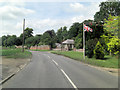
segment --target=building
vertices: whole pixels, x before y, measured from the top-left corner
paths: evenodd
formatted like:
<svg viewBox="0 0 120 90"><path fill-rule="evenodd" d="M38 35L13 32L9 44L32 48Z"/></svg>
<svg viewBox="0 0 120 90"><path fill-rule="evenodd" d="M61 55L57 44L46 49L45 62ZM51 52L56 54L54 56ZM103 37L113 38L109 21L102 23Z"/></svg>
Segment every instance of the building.
<svg viewBox="0 0 120 90"><path fill-rule="evenodd" d="M62 50L69 51L69 50L73 50L74 48L74 40L68 39L66 41L62 42Z"/></svg>

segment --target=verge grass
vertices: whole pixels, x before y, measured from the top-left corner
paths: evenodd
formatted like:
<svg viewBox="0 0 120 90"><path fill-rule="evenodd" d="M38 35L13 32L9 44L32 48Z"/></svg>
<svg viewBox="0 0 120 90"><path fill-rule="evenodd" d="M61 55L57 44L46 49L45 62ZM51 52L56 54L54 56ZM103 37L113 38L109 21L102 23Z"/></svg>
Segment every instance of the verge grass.
<svg viewBox="0 0 120 90"><path fill-rule="evenodd" d="M22 52L21 49L17 49L7 48L8 49L4 49L0 50L2 52L1 56L6 56L8 58L31 58L32 55L31 52L27 51Z"/></svg>
<svg viewBox="0 0 120 90"><path fill-rule="evenodd" d="M83 57L83 53L82 52L68 51L51 51L51 53L52 53L65 56L71 58L75 60L81 61L85 63L97 66L111 68L118 68L118 60L115 56L111 56L107 55L103 58L105 59L100 60L102 59L89 58L86 56L84 61Z"/></svg>

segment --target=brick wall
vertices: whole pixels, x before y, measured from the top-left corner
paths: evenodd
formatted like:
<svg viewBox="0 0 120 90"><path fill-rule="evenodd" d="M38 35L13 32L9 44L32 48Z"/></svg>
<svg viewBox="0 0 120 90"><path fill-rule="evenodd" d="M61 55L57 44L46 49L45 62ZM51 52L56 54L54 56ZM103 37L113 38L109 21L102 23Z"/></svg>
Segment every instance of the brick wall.
<svg viewBox="0 0 120 90"><path fill-rule="evenodd" d="M50 50L50 46L48 45L42 45L40 46L31 46L30 49L33 50Z"/></svg>

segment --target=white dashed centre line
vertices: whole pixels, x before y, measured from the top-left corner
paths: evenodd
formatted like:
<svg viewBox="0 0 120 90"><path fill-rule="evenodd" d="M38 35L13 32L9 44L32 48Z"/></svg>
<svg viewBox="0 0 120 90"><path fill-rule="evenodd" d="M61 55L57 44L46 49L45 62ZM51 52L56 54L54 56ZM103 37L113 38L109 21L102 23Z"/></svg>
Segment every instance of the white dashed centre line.
<svg viewBox="0 0 120 90"><path fill-rule="evenodd" d="M49 58L51 57L49 56L48 56Z"/></svg>
<svg viewBox="0 0 120 90"><path fill-rule="evenodd" d="M58 66L58 63L56 61L52 60L57 66Z"/></svg>
<svg viewBox="0 0 120 90"><path fill-rule="evenodd" d="M66 76L66 77L73 87L77 90L78 90L76 86L68 76L61 68L62 73Z"/></svg>

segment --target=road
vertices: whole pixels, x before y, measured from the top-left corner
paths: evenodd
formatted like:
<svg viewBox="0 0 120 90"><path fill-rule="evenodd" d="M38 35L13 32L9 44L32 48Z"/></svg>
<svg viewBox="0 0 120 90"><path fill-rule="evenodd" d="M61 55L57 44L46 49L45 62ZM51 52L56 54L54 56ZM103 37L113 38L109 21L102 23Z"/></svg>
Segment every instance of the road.
<svg viewBox="0 0 120 90"><path fill-rule="evenodd" d="M99 70L96 69L80 62L73 60L63 56L52 54L47 52L31 51L33 55L31 62L23 69L19 72L13 77L9 80L3 84L3 88L118 88L118 77L112 75L107 72Z"/></svg>

